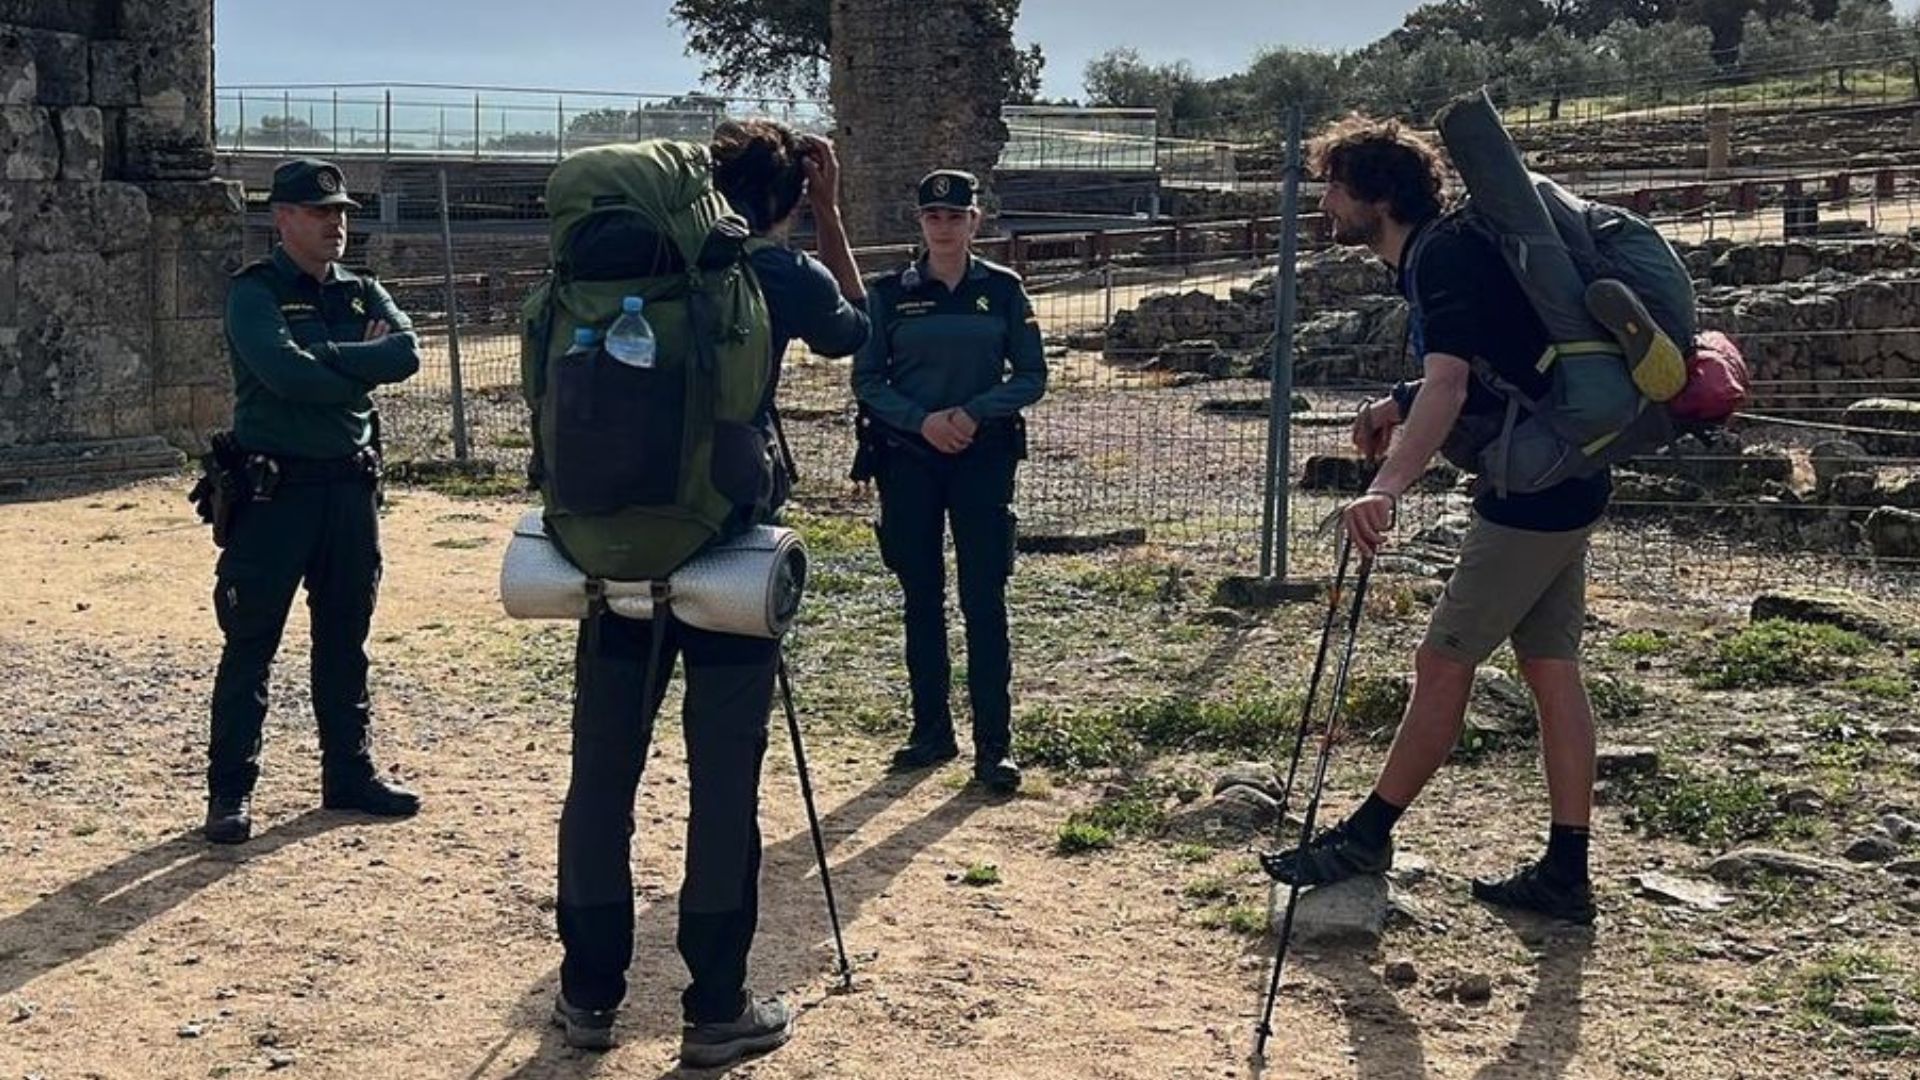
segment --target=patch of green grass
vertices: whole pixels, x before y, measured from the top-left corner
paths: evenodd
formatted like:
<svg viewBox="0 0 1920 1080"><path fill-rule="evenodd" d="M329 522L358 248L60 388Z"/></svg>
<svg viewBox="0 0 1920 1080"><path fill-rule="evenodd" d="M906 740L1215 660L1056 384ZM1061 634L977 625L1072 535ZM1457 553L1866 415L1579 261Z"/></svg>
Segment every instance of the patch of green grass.
<svg viewBox="0 0 1920 1080"><path fill-rule="evenodd" d="M1652 695L1641 685L1630 680L1603 676L1589 679L1586 687L1591 705L1597 718L1605 720L1622 720L1642 716L1652 700Z"/></svg>
<svg viewBox="0 0 1920 1080"><path fill-rule="evenodd" d="M1210 929L1223 929L1244 937L1261 937L1267 934L1269 928L1265 910L1255 905L1233 905L1221 908L1211 908L1201 913L1200 924Z"/></svg>
<svg viewBox="0 0 1920 1080"><path fill-rule="evenodd" d="M448 497L459 498L508 498L526 493L525 479L517 476L493 474L437 473L429 477L412 482L417 486L422 487Z"/></svg>
<svg viewBox="0 0 1920 1080"><path fill-rule="evenodd" d="M1187 899L1204 902L1212 902L1224 899L1230 894L1230 887L1225 879L1218 877L1206 877L1189 882L1183 888L1182 893Z"/></svg>
<svg viewBox="0 0 1920 1080"><path fill-rule="evenodd" d="M817 563L807 574L806 586L807 592L820 596L854 596L864 594L870 587L870 583L864 575L822 568Z"/></svg>
<svg viewBox="0 0 1920 1080"><path fill-rule="evenodd" d="M94 834L98 832L100 827L97 823L88 822L74 826L71 830L71 835L75 837L86 837Z"/></svg>
<svg viewBox="0 0 1920 1080"><path fill-rule="evenodd" d="M458 550L473 550L485 547L491 542L485 537L464 537L462 538L447 538L436 541L431 545L437 549Z"/></svg>
<svg viewBox="0 0 1920 1080"><path fill-rule="evenodd" d="M1045 767L1065 771L1136 764L1155 753L1173 751L1229 751L1258 757L1267 755L1292 728L1298 714L1291 698L1259 692L1219 702L1183 697L1148 699L1098 711L1062 710L1047 706L1024 713L1016 727L1016 751L1020 757Z"/></svg>
<svg viewBox="0 0 1920 1080"><path fill-rule="evenodd" d="M1673 644L1671 639L1664 631L1636 630L1624 632L1616 637L1611 644L1613 651L1635 658L1646 658L1663 654L1669 650Z"/></svg>
<svg viewBox="0 0 1920 1080"><path fill-rule="evenodd" d="M783 511L784 523L801 534L810 556L817 559L876 551L876 540L870 520L860 515L822 514L800 507L790 507Z"/></svg>
<svg viewBox="0 0 1920 1080"><path fill-rule="evenodd" d="M1089 823L1070 819L1061 826L1057 834L1055 848L1059 854L1072 855L1110 849L1114 843L1114 837L1111 831Z"/></svg>
<svg viewBox="0 0 1920 1080"><path fill-rule="evenodd" d="M509 431L500 434L494 441L496 446L506 449L515 449L520 450L531 449L532 443L530 436L523 432Z"/></svg>
<svg viewBox="0 0 1920 1080"><path fill-rule="evenodd" d="M1015 726L1016 755L1022 761L1052 769L1071 772L1130 762L1137 758L1141 748L1117 725L1111 714L1068 712L1045 706L1024 712Z"/></svg>
<svg viewBox="0 0 1920 1080"><path fill-rule="evenodd" d="M1070 572L1066 580L1074 587L1117 600L1143 602L1166 602L1176 599L1185 592L1182 568L1176 564L1136 559L1126 559L1111 563L1089 563Z"/></svg>
<svg viewBox="0 0 1920 1080"><path fill-rule="evenodd" d="M969 866L960 878L962 884L973 887L985 887L1000 884L1003 878L996 864L977 863Z"/></svg>
<svg viewBox="0 0 1920 1080"><path fill-rule="evenodd" d="M1894 701L1905 701L1913 695L1913 685L1908 679L1893 675L1881 674L1868 674L1849 679L1841 684L1842 688L1865 697Z"/></svg>
<svg viewBox="0 0 1920 1080"><path fill-rule="evenodd" d="M1857 783L1860 772L1871 765L1881 747L1880 741L1841 716L1830 714L1823 714L1814 720L1810 733L1814 740L1806 755L1806 763L1826 775L1841 791Z"/></svg>
<svg viewBox="0 0 1920 1080"><path fill-rule="evenodd" d="M1391 736L1401 722L1410 694L1408 679L1388 676L1361 676L1350 683L1347 694L1346 709L1347 724L1353 731L1380 738Z"/></svg>
<svg viewBox="0 0 1920 1080"><path fill-rule="evenodd" d="M1215 853L1214 849L1205 845L1193 843L1181 843L1173 847L1170 853L1174 859L1184 864L1193 865L1209 861Z"/></svg>
<svg viewBox="0 0 1920 1080"><path fill-rule="evenodd" d="M1800 623L1782 619L1769 619L1750 625L1718 643L1712 655L1694 665L1693 673L1701 686L1711 689L1738 689L1811 684L1829 679L1842 672L1845 660L1865 654L1871 648L1867 639L1856 633L1825 624Z"/></svg>
<svg viewBox="0 0 1920 1080"><path fill-rule="evenodd" d="M1637 826L1650 837L1673 837L1704 845L1723 845L1733 841L1771 836L1781 821L1772 792L1756 777L1705 772L1683 764L1654 776L1639 778L1623 786Z"/></svg>
<svg viewBox="0 0 1920 1080"><path fill-rule="evenodd" d="M1110 848L1121 838L1142 838L1156 836L1165 828L1167 818L1163 794L1155 784L1142 784L1073 813L1061 827L1056 837L1056 851L1067 854Z"/></svg>
<svg viewBox="0 0 1920 1080"><path fill-rule="evenodd" d="M1069 820L1078 820L1106 830L1115 835L1146 836L1158 833L1165 825L1167 816L1158 793L1149 789L1137 789L1120 796L1106 799L1073 815Z"/></svg>

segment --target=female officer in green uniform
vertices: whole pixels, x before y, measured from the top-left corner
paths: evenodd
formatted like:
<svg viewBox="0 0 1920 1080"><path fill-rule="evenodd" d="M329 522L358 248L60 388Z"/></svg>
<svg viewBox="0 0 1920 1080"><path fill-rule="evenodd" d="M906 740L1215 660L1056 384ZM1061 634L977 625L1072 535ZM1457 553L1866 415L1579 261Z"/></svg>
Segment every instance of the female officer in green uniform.
<svg viewBox="0 0 1920 1080"><path fill-rule="evenodd" d="M945 621L944 537L950 519L957 556L960 604L965 625L976 778L999 792L1017 789L1020 775L1011 755L1010 654L1004 589L1014 561L1015 519L1011 509L1017 461L1024 456L1024 431L1018 411L1041 398L1048 377L1037 321L1017 273L974 256L969 247L981 221L975 177L957 170L937 170L921 180L917 196L925 256L874 281L868 295L873 332L853 363L852 386L861 406L863 451L880 495L879 542L883 559L902 584L913 716L910 740L893 758L896 769L924 768L958 756L948 698L950 674Z"/></svg>

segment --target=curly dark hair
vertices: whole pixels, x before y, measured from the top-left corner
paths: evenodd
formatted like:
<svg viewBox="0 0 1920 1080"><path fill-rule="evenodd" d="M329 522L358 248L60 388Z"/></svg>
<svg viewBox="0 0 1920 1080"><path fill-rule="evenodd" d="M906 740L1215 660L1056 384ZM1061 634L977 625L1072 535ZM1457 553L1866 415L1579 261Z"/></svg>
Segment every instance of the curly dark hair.
<svg viewBox="0 0 1920 1080"><path fill-rule="evenodd" d="M805 139L774 120L726 121L715 130L710 147L714 163L714 185L758 234L767 232L790 215L801 198L806 181L802 165L807 153Z"/></svg>
<svg viewBox="0 0 1920 1080"><path fill-rule="evenodd" d="M1308 145L1309 168L1319 179L1342 184L1355 197L1370 202L1386 201L1393 218L1411 226L1433 217L1441 212L1444 168L1439 154L1430 143L1395 119L1377 120L1355 112L1331 124Z"/></svg>

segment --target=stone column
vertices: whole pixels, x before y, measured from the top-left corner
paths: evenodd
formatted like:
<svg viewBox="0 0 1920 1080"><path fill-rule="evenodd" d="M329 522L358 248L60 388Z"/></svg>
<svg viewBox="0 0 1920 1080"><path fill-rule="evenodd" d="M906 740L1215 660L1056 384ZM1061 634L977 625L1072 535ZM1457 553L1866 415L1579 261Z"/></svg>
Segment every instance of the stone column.
<svg viewBox="0 0 1920 1080"><path fill-rule="evenodd" d="M831 0L833 48L830 89L843 168L843 201L852 240L864 244L901 240L916 235L910 211L914 186L921 176L939 166L971 170L988 184L1008 135L999 111L1009 95L1015 49L1004 5L988 0Z"/></svg>

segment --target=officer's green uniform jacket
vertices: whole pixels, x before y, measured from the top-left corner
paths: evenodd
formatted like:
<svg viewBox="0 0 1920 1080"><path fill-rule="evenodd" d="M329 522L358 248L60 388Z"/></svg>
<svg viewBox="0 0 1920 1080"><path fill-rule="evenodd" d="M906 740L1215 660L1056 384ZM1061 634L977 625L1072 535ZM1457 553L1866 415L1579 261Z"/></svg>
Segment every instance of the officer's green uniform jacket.
<svg viewBox="0 0 1920 1080"><path fill-rule="evenodd" d="M1048 371L1037 321L1019 276L1011 270L974 256L957 289L951 291L929 272L925 259L869 282L868 310L873 332L853 363L852 382L857 398L890 427L917 435L928 414L959 405L981 425L1011 417L1043 395Z"/></svg>
<svg viewBox="0 0 1920 1080"><path fill-rule="evenodd" d="M400 382L419 370L419 347L409 319L375 280L357 276L336 263L329 266L324 284L301 271L281 247L269 258L252 263L237 273L227 299L225 327L234 369L235 404L234 431L239 444L250 452L306 459L349 458L371 442L374 407L369 395L375 386ZM367 325L377 319L389 323L390 334L379 342L364 342Z"/></svg>

